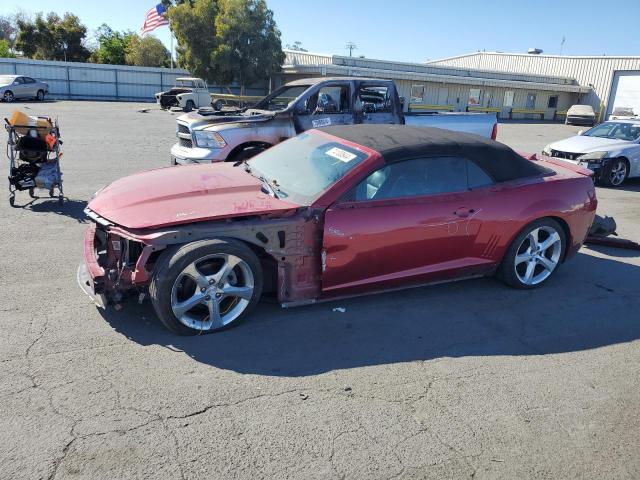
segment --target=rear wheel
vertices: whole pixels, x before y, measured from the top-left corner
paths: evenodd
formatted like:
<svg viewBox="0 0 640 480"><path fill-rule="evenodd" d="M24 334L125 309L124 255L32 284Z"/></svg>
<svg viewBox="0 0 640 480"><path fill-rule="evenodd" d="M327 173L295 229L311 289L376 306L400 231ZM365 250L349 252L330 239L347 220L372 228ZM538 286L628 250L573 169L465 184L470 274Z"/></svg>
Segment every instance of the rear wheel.
<svg viewBox="0 0 640 480"><path fill-rule="evenodd" d="M566 237L563 229L555 220L545 218L533 222L523 229L510 246L503 260L500 271L501 277L508 285L520 289L529 289L536 288L544 284L556 271L564 255Z"/></svg>
<svg viewBox="0 0 640 480"><path fill-rule="evenodd" d="M4 101L9 103L13 102L15 98L14 95L11 91L6 91L3 96Z"/></svg>
<svg viewBox="0 0 640 480"><path fill-rule="evenodd" d="M625 159L619 158L611 160L604 168L600 179L603 185L609 187L617 187L622 185L628 176L629 167Z"/></svg>
<svg viewBox="0 0 640 480"><path fill-rule="evenodd" d="M222 110L223 106L224 106L222 100L218 99L219 100L216 100L213 106L216 111L218 111Z"/></svg>
<svg viewBox="0 0 640 480"><path fill-rule="evenodd" d="M200 240L186 245L175 251L168 251L160 261L150 286L150 296L155 310L162 323L172 331L181 335L193 335L213 332L228 328L240 322L256 305L261 295L263 282L261 264L251 249L241 242L232 239Z"/></svg>
<svg viewBox="0 0 640 480"><path fill-rule="evenodd" d="M45 94L43 90L38 90L36 97L36 100L39 101L43 101L45 96Z"/></svg>

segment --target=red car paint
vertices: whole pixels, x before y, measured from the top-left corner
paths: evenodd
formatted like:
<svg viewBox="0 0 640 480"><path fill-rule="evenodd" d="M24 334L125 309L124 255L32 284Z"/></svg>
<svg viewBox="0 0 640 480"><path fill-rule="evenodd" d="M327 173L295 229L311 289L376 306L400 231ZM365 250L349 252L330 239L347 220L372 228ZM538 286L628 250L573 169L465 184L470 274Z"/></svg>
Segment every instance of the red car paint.
<svg viewBox="0 0 640 480"><path fill-rule="evenodd" d="M557 175L526 178L461 192L362 202L340 201L341 197L369 173L383 165L385 160L377 152L332 136L334 141L366 151L368 157L325 192L311 206L302 206L273 198L260 190L260 182L240 168L227 164L218 164L154 170L122 179L103 189L89 205L88 212L102 223L109 237L106 260L98 266L91 230L85 240L85 258L92 284L105 284L104 291L145 287L153 273L154 255L168 246L216 236L234 237L256 246L275 261L276 297L284 304L314 301L325 298L489 274L497 268L512 240L527 223L543 217L554 217L565 227L567 235L567 258L576 252L584 241L595 214L597 202L590 172L579 167L552 162L543 157L531 161L550 162ZM141 245L140 254L127 262L113 246L128 239ZM268 241L257 240L257 233L262 233ZM311 131L315 135L328 135L323 132Z"/></svg>
<svg viewBox="0 0 640 480"><path fill-rule="evenodd" d="M88 207L113 223L128 228L137 229L152 228L241 216L267 213L276 214L297 208L295 204L274 198L261 190L261 182L257 179L229 163L222 163L214 167L210 165L196 165L177 169L169 167L143 172L119 179L106 187L89 203Z"/></svg>

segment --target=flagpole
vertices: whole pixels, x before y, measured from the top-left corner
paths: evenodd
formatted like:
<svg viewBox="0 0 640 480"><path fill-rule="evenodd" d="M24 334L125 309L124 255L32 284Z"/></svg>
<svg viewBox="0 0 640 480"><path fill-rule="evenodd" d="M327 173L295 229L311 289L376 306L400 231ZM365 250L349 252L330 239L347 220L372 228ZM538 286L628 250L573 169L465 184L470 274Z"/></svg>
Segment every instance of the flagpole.
<svg viewBox="0 0 640 480"><path fill-rule="evenodd" d="M174 61L173 56L174 52L173 39L173 35L170 29L170 51L171 65L171 69L175 68L174 67Z"/></svg>

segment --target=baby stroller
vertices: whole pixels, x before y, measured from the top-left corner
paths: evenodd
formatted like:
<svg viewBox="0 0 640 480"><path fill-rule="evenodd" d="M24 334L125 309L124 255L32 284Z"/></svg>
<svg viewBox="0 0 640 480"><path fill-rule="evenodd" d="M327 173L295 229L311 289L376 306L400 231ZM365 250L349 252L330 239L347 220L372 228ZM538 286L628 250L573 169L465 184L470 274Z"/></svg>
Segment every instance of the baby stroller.
<svg viewBox="0 0 640 480"><path fill-rule="evenodd" d="M5 118L5 127L9 136L7 147L7 156L9 160L9 202L12 207L15 203L15 192L28 190L30 198L38 198L35 194L35 188L48 189L49 197L58 199L58 204L63 205L64 199L60 161L61 154L60 149L61 142L58 121L52 122L48 117L30 117L19 112L15 112L10 119Z"/></svg>

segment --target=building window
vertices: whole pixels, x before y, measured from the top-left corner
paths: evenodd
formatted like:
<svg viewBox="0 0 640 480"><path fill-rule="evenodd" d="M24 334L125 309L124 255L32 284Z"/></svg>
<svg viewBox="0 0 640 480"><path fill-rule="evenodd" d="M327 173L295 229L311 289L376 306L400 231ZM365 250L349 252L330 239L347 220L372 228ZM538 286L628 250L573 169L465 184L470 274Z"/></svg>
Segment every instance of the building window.
<svg viewBox="0 0 640 480"><path fill-rule="evenodd" d="M422 103L424 100L424 96L425 86L423 85L412 85L411 90L410 102L413 103Z"/></svg>
<svg viewBox="0 0 640 480"><path fill-rule="evenodd" d="M469 91L468 104L470 106L476 106L480 105L481 96L482 92L481 89L470 89Z"/></svg>
<svg viewBox="0 0 640 480"><path fill-rule="evenodd" d="M548 108L557 108L558 100L558 96L556 95L552 96L550 96L548 102Z"/></svg>
<svg viewBox="0 0 640 480"><path fill-rule="evenodd" d="M527 95L526 102L526 108L529 109L535 109L536 98L536 94L532 93L528 93Z"/></svg>
<svg viewBox="0 0 640 480"><path fill-rule="evenodd" d="M505 91L504 97L504 101L503 106L506 107L513 107L514 97L514 92L512 91Z"/></svg>

